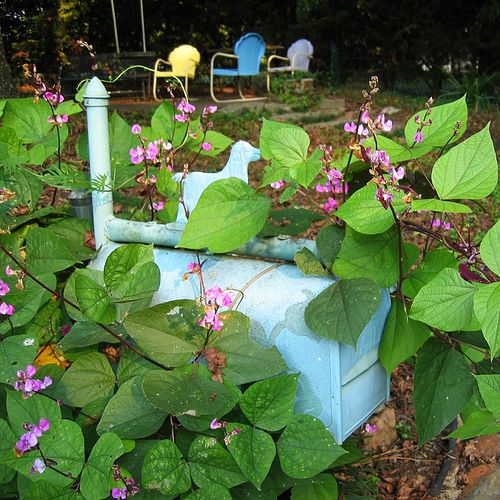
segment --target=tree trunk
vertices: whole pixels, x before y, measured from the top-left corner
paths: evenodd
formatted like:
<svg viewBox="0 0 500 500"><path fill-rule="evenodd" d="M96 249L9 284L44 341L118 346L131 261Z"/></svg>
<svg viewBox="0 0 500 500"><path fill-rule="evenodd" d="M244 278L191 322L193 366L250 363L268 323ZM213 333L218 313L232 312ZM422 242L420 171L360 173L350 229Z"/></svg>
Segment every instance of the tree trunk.
<svg viewBox="0 0 500 500"><path fill-rule="evenodd" d="M11 69L8 63L5 51L1 30L0 27L0 99L18 96L18 90L12 75Z"/></svg>

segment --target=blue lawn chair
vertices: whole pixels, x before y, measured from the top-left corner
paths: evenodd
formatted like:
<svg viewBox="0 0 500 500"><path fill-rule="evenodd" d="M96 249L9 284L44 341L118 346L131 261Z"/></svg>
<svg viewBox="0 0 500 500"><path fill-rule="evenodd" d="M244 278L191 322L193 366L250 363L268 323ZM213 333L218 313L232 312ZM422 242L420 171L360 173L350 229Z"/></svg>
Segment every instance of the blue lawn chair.
<svg viewBox="0 0 500 500"><path fill-rule="evenodd" d="M234 49L234 54L223 53L219 52L214 55L211 60L210 77L210 94L214 101L219 102L237 102L241 100L259 100L266 99L266 97L247 98L242 94L240 77L247 76L254 76L259 74L260 63L265 51L265 41L258 33L247 33L236 42ZM221 101L214 96L214 76L225 77L238 77L238 91L241 99L229 99ZM223 57L237 60L237 68L232 68L214 67L215 58Z"/></svg>

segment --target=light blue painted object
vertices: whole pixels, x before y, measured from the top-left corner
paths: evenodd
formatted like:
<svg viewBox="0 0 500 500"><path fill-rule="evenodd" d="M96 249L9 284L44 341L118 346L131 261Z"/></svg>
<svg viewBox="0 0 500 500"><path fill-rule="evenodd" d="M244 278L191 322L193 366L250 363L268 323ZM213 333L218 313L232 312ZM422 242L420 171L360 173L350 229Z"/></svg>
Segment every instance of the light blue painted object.
<svg viewBox="0 0 500 500"><path fill-rule="evenodd" d="M265 97L247 98L242 93L239 77L246 76L255 76L259 74L261 60L264 54L266 45L264 40L261 35L252 32L244 35L236 42L234 49L234 54L218 52L212 56L210 68L210 93L215 102L233 102L241 100L258 100L265 99ZM214 76L225 77L238 77L238 88L240 99L232 100L226 99L223 101L217 99L214 93ZM236 59L236 68L215 67L215 61L217 58Z"/></svg>
<svg viewBox="0 0 500 500"><path fill-rule="evenodd" d="M387 290L383 290L381 305L361 335L356 350L349 346L315 336L304 323L304 310L309 301L333 282L329 278L304 276L293 263L278 263L243 256L273 257L291 261L296 251L305 246L317 253L314 241L272 238L268 240L255 239L235 251L239 255L207 255L204 267L204 277L207 288L216 285L240 292L238 310L250 317L252 336L265 347L277 346L291 370L301 372L295 411L308 413L321 419L340 444L371 415L376 408L389 397L389 379L378 358L378 347L385 320L390 308L390 298ZM94 204L94 221L97 241L101 249L91 267L102 270L107 256L121 244L129 242L153 243L164 246L155 248L155 259L161 271L161 286L153 300L158 303L180 298L196 298L199 293L199 284L195 278L184 281L183 276L194 256L193 252L171 248L177 244L182 233L183 221L179 219L175 224L166 225L126 221L115 218L109 209L107 197L95 192L98 203ZM109 154L109 145L102 135L89 132L89 149L99 149L101 157L90 155L92 178L102 175L110 176L109 163L102 157ZM87 88L85 98L87 108L89 127L98 119L108 119L100 111L105 98L94 96L103 90L100 82L94 78ZM196 190L207 179L195 173L188 175L185 188ZM243 158L246 163L256 158L258 150L241 142L232 147L251 154ZM99 158L99 163L92 164L92 158Z"/></svg>

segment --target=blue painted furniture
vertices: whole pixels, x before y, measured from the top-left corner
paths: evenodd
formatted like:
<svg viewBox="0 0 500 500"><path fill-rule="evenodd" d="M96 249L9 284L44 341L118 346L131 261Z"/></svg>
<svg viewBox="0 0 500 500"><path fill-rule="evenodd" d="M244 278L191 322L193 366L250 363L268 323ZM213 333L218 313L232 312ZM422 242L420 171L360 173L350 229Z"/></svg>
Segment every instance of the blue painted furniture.
<svg viewBox="0 0 500 500"><path fill-rule="evenodd" d="M242 291L245 295L237 309L251 318L252 337L264 346L277 346L291 370L301 372L295 411L308 413L320 418L341 444L389 395L389 379L378 358L378 346L390 303L389 293L384 289L382 304L360 336L356 350L349 346L315 336L304 323L304 310L309 301L333 282L328 278L304 276L293 263L275 263L264 258L275 258L292 261L296 251L305 246L316 253L314 241L271 238L267 240L254 239L235 251L235 255L207 255L204 267L204 280L207 287L215 285ZM193 252L172 248L179 242L185 221L179 219L173 224L142 223L118 219L113 216L111 192L93 192L93 200L96 246L101 249L92 267L101 270L109 253L121 244L132 242L156 244L155 259L161 271L161 286L154 298L155 303L181 298L196 298L199 294L199 285L196 279L184 281L183 276L194 256ZM105 175L110 178L106 90L95 78L86 89L85 102L88 111L89 145L92 179ZM257 158L259 151L243 141L234 144L228 164L219 174L229 170L246 179L247 171L236 164L237 158L245 164ZM194 172L184 187L198 196L197 190L208 178ZM246 258L260 256L264 259Z"/></svg>
<svg viewBox="0 0 500 500"><path fill-rule="evenodd" d="M240 77L247 76L255 76L259 74L261 60L265 51L265 42L261 35L254 33L247 33L238 40L235 45L233 54L218 52L212 56L210 70L210 93L213 100L217 102L237 102L241 100L261 100L266 97L246 98L242 92ZM240 99L226 99L222 101L216 98L214 91L214 76L225 77L236 77ZM217 58L236 59L236 67L229 68L223 67L215 67L215 61Z"/></svg>

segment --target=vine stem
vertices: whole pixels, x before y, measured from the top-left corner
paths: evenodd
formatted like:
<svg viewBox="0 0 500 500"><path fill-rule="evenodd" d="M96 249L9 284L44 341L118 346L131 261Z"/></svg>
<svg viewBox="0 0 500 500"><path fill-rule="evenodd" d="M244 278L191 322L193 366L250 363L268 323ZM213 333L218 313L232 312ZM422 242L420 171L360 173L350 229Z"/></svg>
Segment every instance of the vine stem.
<svg viewBox="0 0 500 500"><path fill-rule="evenodd" d="M404 277L403 274L403 249L402 230L400 221L391 203L389 203L389 207L393 216L397 228L398 236L398 275L397 292L403 305L404 310L407 315L407 309L404 294L402 290L402 285Z"/></svg>
<svg viewBox="0 0 500 500"><path fill-rule="evenodd" d="M64 302L64 303L81 312L81 308L76 304L68 299L62 294L46 285L29 271L26 268L15 256L0 243L0 250L4 252L21 270L24 274L32 279L36 283L44 289ZM143 353L108 326L102 323L96 322L97 325L112 336L127 348L146 360L158 367L164 370L170 371L172 369Z"/></svg>

